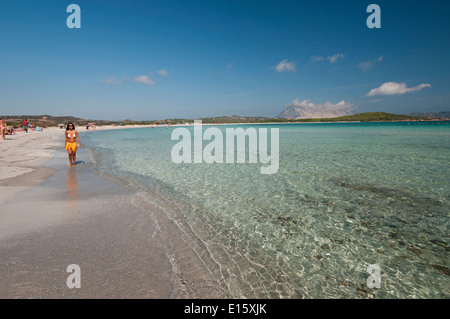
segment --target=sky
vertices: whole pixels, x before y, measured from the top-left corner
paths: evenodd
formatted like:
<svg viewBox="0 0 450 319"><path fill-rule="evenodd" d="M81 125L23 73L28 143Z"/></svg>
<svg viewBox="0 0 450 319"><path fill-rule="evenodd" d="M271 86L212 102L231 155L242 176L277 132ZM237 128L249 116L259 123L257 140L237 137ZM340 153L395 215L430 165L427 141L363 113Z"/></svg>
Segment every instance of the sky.
<svg viewBox="0 0 450 319"><path fill-rule="evenodd" d="M0 115L69 115L92 119L121 120L149 120L173 118L191 118L230 115L275 117L289 104L306 105L312 108L347 108L357 113L378 111L403 114L413 112L450 111L450 23L450 0L416 1L393 0L265 1L228 0L190 1L42 0L38 1L0 0ZM379 5L381 13L381 28L369 29L366 22L370 14L366 10L371 3ZM65 11L72 2L81 8L81 28L67 28L67 18L72 14Z"/></svg>

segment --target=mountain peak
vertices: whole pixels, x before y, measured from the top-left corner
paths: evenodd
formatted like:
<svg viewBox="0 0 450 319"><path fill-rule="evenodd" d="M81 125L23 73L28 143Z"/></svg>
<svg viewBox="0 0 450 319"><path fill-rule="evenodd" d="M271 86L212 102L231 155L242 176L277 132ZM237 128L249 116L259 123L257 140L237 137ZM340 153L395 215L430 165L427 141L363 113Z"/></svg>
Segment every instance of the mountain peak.
<svg viewBox="0 0 450 319"><path fill-rule="evenodd" d="M301 102L296 100L291 104L286 105L284 110L276 117L282 119L300 119L323 118L332 118L354 114L353 110L353 106L345 101L342 101L336 104L328 102L321 104L316 104L305 100Z"/></svg>

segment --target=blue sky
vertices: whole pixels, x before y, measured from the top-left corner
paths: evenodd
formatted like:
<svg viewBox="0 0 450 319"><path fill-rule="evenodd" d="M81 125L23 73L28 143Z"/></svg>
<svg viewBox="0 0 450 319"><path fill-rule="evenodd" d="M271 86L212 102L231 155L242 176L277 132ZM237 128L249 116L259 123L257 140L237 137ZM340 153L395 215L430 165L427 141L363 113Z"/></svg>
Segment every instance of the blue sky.
<svg viewBox="0 0 450 319"><path fill-rule="evenodd" d="M450 109L450 24L448 17L450 2L445 0L421 1L353 1L241 1L101 1L73 0L33 1L9 0L0 2L0 114L35 114L72 115L85 118L118 120L128 118L137 120L232 115L275 117L288 104L308 104L314 107L343 105L353 108L357 112L382 111L396 113L443 111ZM374 2L381 7L381 29L368 29L366 7ZM81 29L68 29L66 8L73 2L81 7Z"/></svg>

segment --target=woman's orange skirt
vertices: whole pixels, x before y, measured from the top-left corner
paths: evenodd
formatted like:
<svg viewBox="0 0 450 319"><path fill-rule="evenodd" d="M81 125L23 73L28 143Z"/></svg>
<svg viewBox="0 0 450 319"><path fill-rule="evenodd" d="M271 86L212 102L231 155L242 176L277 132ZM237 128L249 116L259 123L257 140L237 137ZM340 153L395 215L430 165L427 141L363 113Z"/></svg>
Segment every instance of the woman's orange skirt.
<svg viewBox="0 0 450 319"><path fill-rule="evenodd" d="M71 148L73 152L76 152L77 150L77 143L75 142L67 142L66 145L65 150L68 150L70 146L70 148Z"/></svg>

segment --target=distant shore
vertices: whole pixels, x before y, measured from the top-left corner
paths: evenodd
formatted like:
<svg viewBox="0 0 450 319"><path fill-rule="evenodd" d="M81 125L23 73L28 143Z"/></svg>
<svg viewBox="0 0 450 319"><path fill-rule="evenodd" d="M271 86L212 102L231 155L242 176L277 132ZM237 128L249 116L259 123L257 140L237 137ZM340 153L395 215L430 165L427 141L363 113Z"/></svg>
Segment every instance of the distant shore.
<svg viewBox="0 0 450 319"><path fill-rule="evenodd" d="M322 121L300 122L242 122L219 123L203 122L202 121L202 125L265 125L271 125L278 124L276 125L287 124L322 124L345 123L386 123L419 122L450 122L450 120L445 120L433 119L431 120L404 120L382 121L328 121L330 122ZM166 127L166 124L155 125L141 124L135 124L133 125L127 125L117 126L111 125L97 126L95 130L125 129L126 128L149 128ZM190 126L194 125L194 122L188 122L190 123L178 124L168 124L168 127L186 126ZM84 130L80 131L83 132Z"/></svg>
<svg viewBox="0 0 450 319"><path fill-rule="evenodd" d="M90 120L69 116L58 116L42 115L36 116L19 115L2 116L5 122L16 129L22 128L24 118L29 120L32 125L42 127L52 127L60 125L63 126L70 122L76 123L80 128L85 127L90 124L94 124L98 127L122 127L135 126L144 127L158 125L188 125L196 120L202 120L204 124L213 125L225 124L232 125L237 125L250 124L254 125L261 124L280 124L284 123L288 124L297 123L339 123L362 122L388 122L421 121L450 121L449 112L442 112L440 117L411 116L411 115L394 114L383 112L367 112L362 113L332 118L294 118L290 119L284 118L274 118L253 116L240 116L234 115L230 116L208 117L193 119L178 118L172 119L139 121L131 120L116 121L106 120Z"/></svg>
<svg viewBox="0 0 450 319"><path fill-rule="evenodd" d="M244 122L240 123L239 122L235 123L202 123L202 125L258 125L291 124L330 124L337 123L335 124L342 123L380 123L415 122L450 122L450 120L438 120L432 119L434 120L406 120L384 121L334 121L326 122L322 121L310 122L260 122L248 123ZM194 125L192 124L184 124L187 125ZM170 126L177 126L177 125L172 125ZM179 127L184 125L178 125Z"/></svg>

